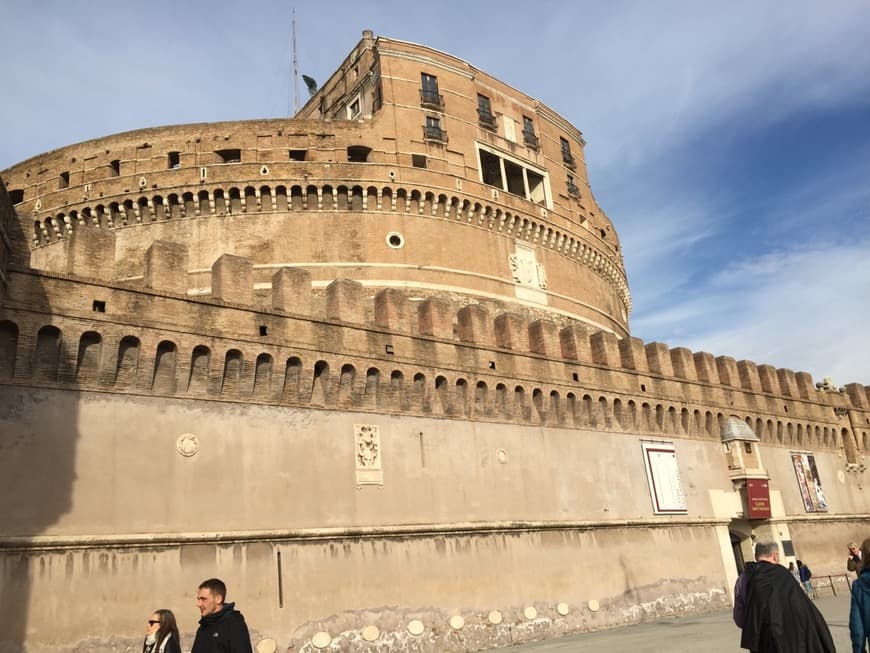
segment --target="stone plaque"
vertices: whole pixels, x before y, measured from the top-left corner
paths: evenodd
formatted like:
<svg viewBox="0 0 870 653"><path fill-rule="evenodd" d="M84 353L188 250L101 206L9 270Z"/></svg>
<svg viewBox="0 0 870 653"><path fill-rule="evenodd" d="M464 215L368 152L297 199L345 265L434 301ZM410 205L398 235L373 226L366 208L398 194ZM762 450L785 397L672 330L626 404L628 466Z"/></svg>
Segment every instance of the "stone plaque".
<svg viewBox="0 0 870 653"><path fill-rule="evenodd" d="M379 425L367 425L355 424L354 429L355 433L356 485L383 485L383 473L379 429Z"/></svg>

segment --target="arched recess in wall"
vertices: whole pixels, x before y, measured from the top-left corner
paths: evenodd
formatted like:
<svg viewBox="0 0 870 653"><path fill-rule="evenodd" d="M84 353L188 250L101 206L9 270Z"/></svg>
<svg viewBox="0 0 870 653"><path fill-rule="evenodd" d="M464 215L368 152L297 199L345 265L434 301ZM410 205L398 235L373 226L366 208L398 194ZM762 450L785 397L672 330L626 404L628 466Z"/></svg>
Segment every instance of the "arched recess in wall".
<svg viewBox="0 0 870 653"><path fill-rule="evenodd" d="M513 403L511 410L512 419L519 421L528 421L530 417L530 409L526 405L526 394L523 386L517 385L514 390Z"/></svg>
<svg viewBox="0 0 870 653"><path fill-rule="evenodd" d="M411 409L415 411L427 412L430 410L426 395L426 378L424 374L420 373L416 373L413 378L412 404Z"/></svg>
<svg viewBox="0 0 870 653"><path fill-rule="evenodd" d="M462 378L456 380L453 406L452 413L459 415L467 415L468 395L468 384L466 380Z"/></svg>
<svg viewBox="0 0 870 653"><path fill-rule="evenodd" d="M244 357L241 351L237 349L231 349L226 352L221 389L221 395L229 397L237 397L240 395L242 379L242 374L244 362Z"/></svg>
<svg viewBox="0 0 870 653"><path fill-rule="evenodd" d="M435 380L435 400L433 403L433 411L438 414L444 414L448 412L449 409L448 382L445 376L437 376Z"/></svg>
<svg viewBox="0 0 870 653"><path fill-rule="evenodd" d="M56 327L49 324L39 329L34 357L33 376L36 381L57 382L60 359L61 331Z"/></svg>
<svg viewBox="0 0 870 653"><path fill-rule="evenodd" d="M400 370L395 370L391 373L390 382L390 401L389 399L390 408L394 410L406 410L405 399L404 376Z"/></svg>
<svg viewBox="0 0 870 653"><path fill-rule="evenodd" d="M156 352L151 388L153 393L162 394L175 394L176 390L176 380L177 348L174 342L166 340L159 343Z"/></svg>
<svg viewBox="0 0 870 653"><path fill-rule="evenodd" d="M534 388L532 392L532 398L533 418L536 424L541 424L545 423L546 417L546 408L544 405L544 400L543 393L540 388Z"/></svg>
<svg viewBox="0 0 870 653"><path fill-rule="evenodd" d="M483 381L478 381L475 388L474 407L474 416L485 416L487 409L488 389L487 384Z"/></svg>
<svg viewBox="0 0 870 653"><path fill-rule="evenodd" d="M509 409L510 407L508 399L507 388L504 383L499 383L496 385L495 396L495 410L498 417L504 419L510 419L511 415Z"/></svg>
<svg viewBox="0 0 870 653"><path fill-rule="evenodd" d="M138 367L140 347L140 343L139 339L133 336L124 336L119 343L118 353L115 370L114 386L120 388L125 388L134 385L138 372Z"/></svg>
<svg viewBox="0 0 870 653"><path fill-rule="evenodd" d="M16 355L19 335L19 330L17 326L14 322L4 320L0 322L0 378L10 379L14 376Z"/></svg>
<svg viewBox="0 0 870 653"><path fill-rule="evenodd" d="M330 371L328 361L320 360L315 363L313 374L313 380L310 398L310 403L313 405L325 406L327 404L329 387Z"/></svg>
<svg viewBox="0 0 870 653"><path fill-rule="evenodd" d="M365 406L372 408L378 407L380 400L380 372L377 368L371 367L366 371L366 381L363 401Z"/></svg>
<svg viewBox="0 0 870 653"><path fill-rule="evenodd" d="M81 335L79 343L75 376L77 383L81 384L96 383L100 369L102 346L102 338L97 332L91 331L87 331Z"/></svg>
<svg viewBox="0 0 870 653"><path fill-rule="evenodd" d="M285 378L283 392L283 399L288 402L294 403L298 403L300 398L300 387L302 372L302 361L296 356L287 358L285 370Z"/></svg>
<svg viewBox="0 0 870 653"><path fill-rule="evenodd" d="M255 362L253 393L255 397L264 398L269 396L272 381L273 357L267 353L260 353Z"/></svg>
<svg viewBox="0 0 870 653"><path fill-rule="evenodd" d="M207 393L210 367L211 351L207 346L199 345L192 350L190 368L187 391L196 394L202 394Z"/></svg>
<svg viewBox="0 0 870 653"><path fill-rule="evenodd" d="M556 425L562 425L564 422L564 416L559 392L555 390L551 390L549 397L549 406L547 412L547 420L549 424Z"/></svg>
<svg viewBox="0 0 870 653"><path fill-rule="evenodd" d="M356 374L356 370L354 366L350 364L344 364L341 368L339 378L339 383L337 399L338 406L348 406L352 404L353 400L353 387Z"/></svg>

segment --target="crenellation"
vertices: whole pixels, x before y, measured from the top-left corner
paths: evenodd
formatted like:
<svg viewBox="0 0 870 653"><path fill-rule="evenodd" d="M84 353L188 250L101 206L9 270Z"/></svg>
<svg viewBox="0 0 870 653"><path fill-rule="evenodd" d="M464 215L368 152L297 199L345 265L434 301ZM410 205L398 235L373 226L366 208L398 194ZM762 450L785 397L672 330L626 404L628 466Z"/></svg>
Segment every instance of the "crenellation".
<svg viewBox="0 0 870 653"><path fill-rule="evenodd" d="M619 358L621 367L639 372L649 372L643 340L633 337L623 338L618 340Z"/></svg>
<svg viewBox="0 0 870 653"><path fill-rule="evenodd" d="M782 394L780 390L779 383L775 368L770 365L757 365L761 386L762 392L779 396Z"/></svg>
<svg viewBox="0 0 870 653"><path fill-rule="evenodd" d="M300 268L282 267L272 277L271 283L272 295L272 308L277 311L291 313L302 316L312 316L312 297L311 274L306 270Z"/></svg>
<svg viewBox="0 0 870 653"><path fill-rule="evenodd" d="M590 336L589 340L592 357L592 361L597 364L611 368L619 368L621 365L621 358L617 336L609 332L599 331Z"/></svg>
<svg viewBox="0 0 870 653"><path fill-rule="evenodd" d="M452 339L454 335L453 319L456 313L449 302L442 299L429 297L418 304L418 330L421 335L431 336L443 339Z"/></svg>
<svg viewBox="0 0 870 653"><path fill-rule="evenodd" d="M69 239L65 241L65 257L66 265L63 271L67 274L72 274L107 281L111 280L114 276L115 244L115 234L111 232L88 227L81 226L71 233Z"/></svg>
<svg viewBox="0 0 870 653"><path fill-rule="evenodd" d="M211 294L215 299L233 304L249 305L253 304L253 267L251 259L244 257L227 254L223 254L213 264L211 270Z"/></svg>
<svg viewBox="0 0 870 653"><path fill-rule="evenodd" d="M738 370L736 361L733 357L725 356L720 356L715 358L716 367L719 383L725 386L740 387L740 375Z"/></svg>
<svg viewBox="0 0 870 653"><path fill-rule="evenodd" d="M870 402L868 399L867 389L859 383L850 383L845 386L846 392L853 406L858 409L863 410L870 410Z"/></svg>
<svg viewBox="0 0 870 653"><path fill-rule="evenodd" d="M798 398L799 396L795 374L792 370L786 369L777 369L776 373L781 395L791 398Z"/></svg>
<svg viewBox="0 0 870 653"><path fill-rule="evenodd" d="M364 324L364 307L362 302L363 286L358 282L349 279L339 278L330 283L326 289L326 319L357 324Z"/></svg>
<svg viewBox="0 0 870 653"><path fill-rule="evenodd" d="M715 359L711 353L705 352L695 352L692 357L698 380L711 384L716 384L719 382Z"/></svg>
<svg viewBox="0 0 870 653"><path fill-rule="evenodd" d="M183 295L187 293L187 279L189 264L189 248L184 244L158 240L153 242L145 254L144 277L144 286L149 289Z"/></svg>
<svg viewBox="0 0 870 653"><path fill-rule="evenodd" d="M573 324L562 328L559 332L561 356L562 358L585 363L594 363L590 341L590 336L587 330L579 325Z"/></svg>
<svg viewBox="0 0 870 653"><path fill-rule="evenodd" d="M693 354L688 348L682 347L678 347L670 350L671 360L675 376L681 379L692 381L697 381L698 377L693 358Z"/></svg>
<svg viewBox="0 0 870 653"><path fill-rule="evenodd" d="M666 377L671 378L675 376L673 364L668 346L666 344L658 342L652 342L645 345L645 351L648 368L650 372Z"/></svg>
<svg viewBox="0 0 870 653"><path fill-rule="evenodd" d="M804 400L810 400L814 397L815 390L812 377L808 372L795 372L795 380L797 387L799 397Z"/></svg>
<svg viewBox="0 0 870 653"><path fill-rule="evenodd" d="M757 393L761 392L761 382L758 367L754 361L742 360L737 362L737 369L741 387L753 393Z"/></svg>
<svg viewBox="0 0 870 653"><path fill-rule="evenodd" d="M528 326L528 335L530 351L548 358L553 359L566 357L562 355L561 335L559 327L555 322L545 319L538 319L532 321Z"/></svg>
<svg viewBox="0 0 870 653"><path fill-rule="evenodd" d="M488 310L479 304L471 304L460 309L457 314L457 334L461 343L472 343L486 347L494 344L493 327Z"/></svg>
<svg viewBox="0 0 870 653"><path fill-rule="evenodd" d="M495 317L493 328L494 334L494 342L495 346L505 348L520 353L525 353L530 351L529 324L521 316L510 313L501 313Z"/></svg>
<svg viewBox="0 0 870 653"><path fill-rule="evenodd" d="M399 289L391 288L385 288L374 295L374 321L377 326L388 330L409 333L410 329L410 307L407 294Z"/></svg>

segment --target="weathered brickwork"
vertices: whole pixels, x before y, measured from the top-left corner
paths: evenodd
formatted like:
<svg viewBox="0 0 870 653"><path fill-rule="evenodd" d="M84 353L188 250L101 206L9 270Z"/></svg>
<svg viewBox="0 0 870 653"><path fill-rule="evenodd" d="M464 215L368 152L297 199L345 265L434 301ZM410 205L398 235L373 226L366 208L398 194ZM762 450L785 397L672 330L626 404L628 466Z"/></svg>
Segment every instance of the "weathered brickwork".
<svg viewBox="0 0 870 653"><path fill-rule="evenodd" d="M14 651L112 650L140 645L141 616L161 606L176 610L187 648L195 623L191 594L203 577L222 576L258 639L274 638L280 650L466 651L726 606L741 556L751 555L751 536L791 543L818 575L841 572L844 542L861 537L870 522L864 463L870 444L870 388L855 382L839 388L799 372L630 337L630 299L616 231L590 195L580 132L548 107L448 54L367 33L295 119L159 127L102 138L42 154L1 173L0 215L0 611L6 618L0 649ZM641 447L674 451L683 508L662 509ZM751 480L769 484L769 516L751 515L744 485ZM795 454L811 456L820 483L810 497L796 479Z"/></svg>

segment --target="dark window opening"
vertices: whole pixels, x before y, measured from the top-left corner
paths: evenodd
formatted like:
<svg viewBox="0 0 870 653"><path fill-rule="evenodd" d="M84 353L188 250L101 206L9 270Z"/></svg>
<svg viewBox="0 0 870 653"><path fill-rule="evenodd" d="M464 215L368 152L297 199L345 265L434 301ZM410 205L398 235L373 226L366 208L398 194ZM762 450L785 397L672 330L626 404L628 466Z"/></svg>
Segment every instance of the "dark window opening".
<svg viewBox="0 0 870 653"><path fill-rule="evenodd" d="M172 151L167 153L167 163L168 169L175 169L180 167L180 153L176 151Z"/></svg>
<svg viewBox="0 0 870 653"><path fill-rule="evenodd" d="M602 238L603 239L607 238L606 237L606 232L604 229L600 229L599 231Z"/></svg>
<svg viewBox="0 0 870 653"><path fill-rule="evenodd" d="M750 442L745 442L744 444L745 452L749 454L753 453L752 452L752 446Z"/></svg>
<svg viewBox="0 0 870 653"><path fill-rule="evenodd" d="M569 140L568 142L566 138L560 138L561 152L563 161L567 167L573 170L576 169L576 161L571 152Z"/></svg>
<svg viewBox="0 0 870 653"><path fill-rule="evenodd" d="M646 391L646 387L645 384L641 384L641 386L640 387L642 392L644 392Z"/></svg>
<svg viewBox="0 0 870 653"><path fill-rule="evenodd" d="M525 145L535 149L539 148L539 140L534 131L534 124L531 118L523 115L523 136Z"/></svg>
<svg viewBox="0 0 870 653"><path fill-rule="evenodd" d="M24 197L24 193L23 189L14 189L9 191L10 200L12 204L18 204L23 202Z"/></svg>
<svg viewBox="0 0 870 653"><path fill-rule="evenodd" d="M348 106L348 119L355 120L361 117L361 107L360 100L358 97Z"/></svg>
<svg viewBox="0 0 870 653"><path fill-rule="evenodd" d="M268 334L268 327L265 325L260 325L259 328L259 335L262 336L267 336Z"/></svg>
<svg viewBox="0 0 870 653"><path fill-rule="evenodd" d="M239 163L241 160L241 149L225 149L216 151L214 153L218 156L222 163Z"/></svg>
<svg viewBox="0 0 870 653"><path fill-rule="evenodd" d="M503 160L504 168L507 181L507 186L506 190L511 193L522 197L526 197L523 171L522 167L508 160Z"/></svg>
<svg viewBox="0 0 870 653"><path fill-rule="evenodd" d="M67 171L63 171L65 172L60 173L59 178L58 189L64 189L69 187L70 173Z"/></svg>
<svg viewBox="0 0 870 653"><path fill-rule="evenodd" d="M579 382L579 375L577 372L573 372L572 375L572 377L573 381L578 382Z"/></svg>
<svg viewBox="0 0 870 653"><path fill-rule="evenodd" d="M576 185L574 179L571 175L567 175L567 188L568 194L572 197L579 198L580 194L579 189Z"/></svg>
<svg viewBox="0 0 870 653"><path fill-rule="evenodd" d="M419 168L427 168L427 158L425 155L415 154L411 155L412 166Z"/></svg>
<svg viewBox="0 0 870 653"><path fill-rule="evenodd" d="M388 354L394 354L394 349L392 345L386 345L385 348L385 353Z"/></svg>
<svg viewBox="0 0 870 653"><path fill-rule="evenodd" d="M290 149L288 153L289 157L289 160L298 161L305 161L307 158L307 150L304 149L300 150L294 150Z"/></svg>
<svg viewBox="0 0 870 653"><path fill-rule="evenodd" d="M426 118L426 123L424 127L424 140L431 140L443 142L447 142L447 136L445 131L441 127L440 119L436 117L428 116Z"/></svg>
<svg viewBox="0 0 870 653"><path fill-rule="evenodd" d="M105 313L106 307L106 302L99 300L94 300L92 306L92 310L95 312Z"/></svg>
<svg viewBox="0 0 870 653"><path fill-rule="evenodd" d="M388 239L388 242L392 247L397 248L403 245L403 241L400 235L396 234L391 234Z"/></svg>
<svg viewBox="0 0 870 653"><path fill-rule="evenodd" d="M499 157L484 150L479 150L482 175L483 179L483 183L497 187L501 189L504 187L502 176L500 161Z"/></svg>
<svg viewBox="0 0 870 653"><path fill-rule="evenodd" d="M496 368L496 364L495 361L489 361L488 365L488 369L493 370L497 369Z"/></svg>
<svg viewBox="0 0 870 653"><path fill-rule="evenodd" d="M428 108L441 109L443 106L443 98L439 92L437 77L426 73L421 73L421 79L422 87L420 91L421 97L421 105Z"/></svg>
<svg viewBox="0 0 870 653"><path fill-rule="evenodd" d="M478 94L478 116L480 124L485 127L492 129L496 128L495 118L492 113L490 99L486 96Z"/></svg>
<svg viewBox="0 0 870 653"><path fill-rule="evenodd" d="M528 199L538 204L546 204L546 197L544 180L543 176L530 170L526 170L528 186Z"/></svg>
<svg viewBox="0 0 870 653"><path fill-rule="evenodd" d="M350 162L369 162L369 157L372 151L372 148L360 145L347 146L347 160Z"/></svg>
<svg viewBox="0 0 870 653"><path fill-rule="evenodd" d="M120 175L120 160L112 160L109 165L111 172L111 176L115 177Z"/></svg>

